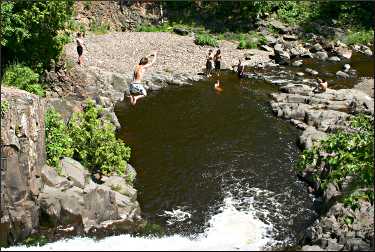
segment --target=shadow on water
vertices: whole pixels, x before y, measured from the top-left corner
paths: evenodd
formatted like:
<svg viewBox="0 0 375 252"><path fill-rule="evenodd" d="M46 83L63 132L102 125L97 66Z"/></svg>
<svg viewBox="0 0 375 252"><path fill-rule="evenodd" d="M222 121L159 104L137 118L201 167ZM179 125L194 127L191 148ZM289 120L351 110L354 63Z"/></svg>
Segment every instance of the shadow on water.
<svg viewBox="0 0 375 252"><path fill-rule="evenodd" d="M273 116L268 104L270 92L278 91L276 87L259 80L238 80L233 73L223 73L220 78L223 91L217 94L213 87L215 80L202 81L191 86L176 88L171 87L152 94L138 102L134 108L127 101L117 105L116 112L122 126L120 136L132 149L131 164L135 166L138 173L135 185L138 191L138 198L143 213L146 218L164 227L168 234L194 235L204 231L210 218L219 212L225 198L231 197L237 201L236 209L253 207L258 219L273 226L272 236L277 240L293 239L306 222L316 214L312 211L312 200L307 193L303 184L297 180L295 172L293 168L299 153L296 143L299 131L287 122ZM182 219L168 213L182 213Z"/></svg>

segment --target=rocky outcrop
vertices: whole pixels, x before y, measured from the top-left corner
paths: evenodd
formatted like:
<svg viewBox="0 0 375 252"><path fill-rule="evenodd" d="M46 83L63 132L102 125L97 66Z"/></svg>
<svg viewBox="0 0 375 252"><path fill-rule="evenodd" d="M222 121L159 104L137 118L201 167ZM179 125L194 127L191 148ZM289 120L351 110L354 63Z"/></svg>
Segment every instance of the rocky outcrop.
<svg viewBox="0 0 375 252"><path fill-rule="evenodd" d="M137 192L132 186L136 174L135 169L128 165L125 177L113 176L105 179L104 184L96 184L91 180L89 172L78 162L70 158L63 158L60 162L61 174L57 173L55 169L46 165L45 133L44 116L46 108L45 100L37 96L21 90L6 87L2 87L1 94L2 103L6 101L8 105L7 111L2 111L1 124L1 207L0 240L1 246L7 246L22 241L30 235L46 232L45 235L51 239L67 235L85 234L98 236L126 232L135 232L142 228L145 224L140 215L140 209L137 199ZM57 106L62 102L52 98L48 106ZM66 103L67 110L80 105L72 103ZM102 104L107 103L106 98L98 98L97 103ZM69 120L68 112L65 119Z"/></svg>
<svg viewBox="0 0 375 252"><path fill-rule="evenodd" d="M42 100L37 96L24 91L1 86L1 99L2 103L7 101L8 105L8 110L2 114L1 124L1 216L0 241L1 245L5 245L21 241L31 234L37 232L39 223L39 205L37 201L40 192L41 182L41 168L44 164L46 159L45 144L44 115L44 105Z"/></svg>
<svg viewBox="0 0 375 252"><path fill-rule="evenodd" d="M41 191L39 201L42 214L44 219L42 225L53 227L55 233L61 233L68 227L72 228L71 233L78 234L82 234L99 235L126 232L134 232L143 227L144 223L140 215L140 208L136 199L137 191L129 185L125 178L115 176L105 179L110 182L101 185L94 183L89 177L86 169L76 161L69 158L64 158L61 162L62 169L64 175L58 175L54 168L45 165L42 170L44 186Z"/></svg>
<svg viewBox="0 0 375 252"><path fill-rule="evenodd" d="M313 92L314 88L303 84L292 84L280 87L281 93L271 93L272 100L270 103L273 110L276 115L285 119L289 119L294 124L303 129L309 130L304 132L300 138L300 142L304 148L311 148L313 143L320 139L324 138L326 132L334 132L339 129L347 128L347 121L351 118L351 114L362 112L369 114L374 114L374 108L373 99L364 93L358 90L349 89L333 90L328 88L326 92L320 93Z"/></svg>

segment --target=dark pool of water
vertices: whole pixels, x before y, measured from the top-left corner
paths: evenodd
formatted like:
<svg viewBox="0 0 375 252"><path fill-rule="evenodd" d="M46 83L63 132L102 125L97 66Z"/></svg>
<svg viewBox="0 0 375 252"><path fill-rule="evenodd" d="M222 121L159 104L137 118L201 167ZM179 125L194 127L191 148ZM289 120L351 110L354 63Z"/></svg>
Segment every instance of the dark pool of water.
<svg viewBox="0 0 375 252"><path fill-rule="evenodd" d="M203 81L188 87L168 88L140 100L134 108L127 101L117 105L116 112L123 127L119 135L132 149L132 156L130 162L136 169L138 173L135 186L138 190L138 197L144 216L148 219L165 227L168 233L175 233L191 235L202 232L210 216L217 212L225 197L232 197L240 202L236 207L249 204L249 198L259 218L274 226L274 237L279 240L294 237L314 214L312 210L312 201L302 183L297 180L294 166L299 153L296 142L300 132L292 125L273 116L269 106L269 93L277 91L277 87L260 80L240 80L232 73L223 73L220 78L223 88L221 93L215 92L213 88L214 80ZM184 221L167 225L168 219L163 212L178 209L191 213L191 217Z"/></svg>

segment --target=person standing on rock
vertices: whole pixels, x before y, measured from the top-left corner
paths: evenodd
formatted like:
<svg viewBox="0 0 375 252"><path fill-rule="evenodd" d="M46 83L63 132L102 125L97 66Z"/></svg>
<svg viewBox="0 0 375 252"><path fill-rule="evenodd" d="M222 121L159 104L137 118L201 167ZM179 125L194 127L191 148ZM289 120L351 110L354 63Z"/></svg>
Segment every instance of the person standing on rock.
<svg viewBox="0 0 375 252"><path fill-rule="evenodd" d="M82 58L83 52L83 47L84 45L87 51L87 48L85 44L84 43L83 36L82 38L82 33L78 32L77 35L76 41L77 45L78 61L77 63L80 65L84 64L83 63L83 56Z"/></svg>
<svg viewBox="0 0 375 252"><path fill-rule="evenodd" d="M219 74L219 73L221 66L221 52L219 48L216 52L216 54L214 56L214 62L215 70L217 73L218 76Z"/></svg>
<svg viewBox="0 0 375 252"><path fill-rule="evenodd" d="M213 51L214 50L210 49L207 56L206 61L206 73L207 77L210 77L211 75L211 73L214 67L214 56Z"/></svg>
<svg viewBox="0 0 375 252"><path fill-rule="evenodd" d="M130 101L132 105L135 105L138 99L145 97L147 94L146 90L144 87L141 82L143 77L144 71L144 70L152 65L153 65L156 60L156 52L141 58L140 63L135 66L135 70L134 70L132 83L129 85L130 97ZM152 62L149 62L149 57L150 57L153 56L153 58Z"/></svg>

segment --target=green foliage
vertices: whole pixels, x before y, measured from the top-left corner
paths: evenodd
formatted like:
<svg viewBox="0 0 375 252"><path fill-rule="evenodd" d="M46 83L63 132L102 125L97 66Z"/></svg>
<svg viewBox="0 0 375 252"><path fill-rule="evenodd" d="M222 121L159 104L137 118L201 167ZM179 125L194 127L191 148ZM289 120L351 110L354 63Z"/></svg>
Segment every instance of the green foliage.
<svg viewBox="0 0 375 252"><path fill-rule="evenodd" d="M53 109L49 109L46 113L45 118L46 141L47 163L49 165L57 168L57 170L60 174L61 169L59 165L59 162L62 157L73 157L73 151L72 147L73 141L69 135L67 127L61 117L60 114Z"/></svg>
<svg viewBox="0 0 375 252"><path fill-rule="evenodd" d="M173 26L167 23L163 23L162 25L154 25L148 24L142 25L144 24L139 25L136 29L136 31L141 32L169 32L173 30Z"/></svg>
<svg viewBox="0 0 375 252"><path fill-rule="evenodd" d="M371 28L371 30L362 30L354 32L349 32L346 38L345 42L350 45L355 44L362 44L373 43L374 39L374 32Z"/></svg>
<svg viewBox="0 0 375 252"><path fill-rule="evenodd" d="M373 117L362 115L357 115L351 122L352 132L345 132L341 131L330 135L326 140L321 141L319 145L315 146L310 150L304 150L298 162L298 168L302 170L309 166L320 167L323 161L328 172L323 176L316 175L317 180L320 182L323 189L331 182L341 186L344 179L348 176L354 177L351 184L351 193L349 193L349 197L343 200L348 204L359 198L365 198L373 203L374 197L373 182L374 184L374 140ZM361 193L358 194L358 188L362 188ZM330 155L324 155L328 153Z"/></svg>
<svg viewBox="0 0 375 252"><path fill-rule="evenodd" d="M305 20L311 16L309 15L312 15L316 9L314 8L315 4L313 4L309 1L281 1L283 2L279 2L279 4L277 7L277 16L284 22L293 24L298 23Z"/></svg>
<svg viewBox="0 0 375 252"><path fill-rule="evenodd" d="M266 40L264 36L256 33L257 32L251 32L247 34L242 34L240 35L238 48L241 49L254 49L258 47L259 45L266 44Z"/></svg>
<svg viewBox="0 0 375 252"><path fill-rule="evenodd" d="M96 107L93 101L89 100L83 112L75 112L66 126L55 111L48 111L46 118L46 128L47 158L49 164L56 167L60 159L65 156L72 157L92 172L99 171L105 175L110 175L116 173L122 176L125 174L126 164L130 157L130 148L125 145L120 139L116 139L115 128L111 123L101 120L100 116L103 111L101 107Z"/></svg>
<svg viewBox="0 0 375 252"><path fill-rule="evenodd" d="M4 114L7 113L9 109L9 102L6 100L2 100L1 103L1 116L2 118L6 115Z"/></svg>
<svg viewBox="0 0 375 252"><path fill-rule="evenodd" d="M218 47L219 45L217 40L214 36L207 34L197 34L195 38L195 44L200 45L207 45L215 47Z"/></svg>
<svg viewBox="0 0 375 252"><path fill-rule="evenodd" d="M152 224L154 223L147 222L142 231L140 232L144 235L160 237L164 235L165 233L165 232L161 226L157 224Z"/></svg>
<svg viewBox="0 0 375 252"><path fill-rule="evenodd" d="M15 0L13 1L1 1L1 31L2 29L1 44L6 54L5 62L11 62L17 59L25 63L40 72L42 68L48 66L50 59L57 59L61 52L63 40L58 37L58 31L64 29L65 24L71 17L74 0L60 1L29 1Z"/></svg>
<svg viewBox="0 0 375 252"><path fill-rule="evenodd" d="M130 157L130 148L126 146L120 139L116 139L115 132L115 128L110 122L104 122L99 119L99 116L102 111L102 108L96 108L94 102L91 100L88 102L84 112L74 113L68 125L70 135L73 140L74 158L80 162L91 171L100 170L103 174L108 175L116 172L121 175L125 175L126 162Z"/></svg>
<svg viewBox="0 0 375 252"><path fill-rule="evenodd" d="M42 246L48 243L48 238L43 235L31 235L25 239L22 243L28 247L31 246Z"/></svg>
<svg viewBox="0 0 375 252"><path fill-rule="evenodd" d="M6 70L3 77L2 83L9 86L13 86L26 91L36 94L40 96L44 96L45 94L43 87L38 83L39 79L39 75L32 70L31 68L24 66L20 64L16 64L9 66Z"/></svg>

